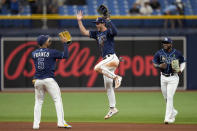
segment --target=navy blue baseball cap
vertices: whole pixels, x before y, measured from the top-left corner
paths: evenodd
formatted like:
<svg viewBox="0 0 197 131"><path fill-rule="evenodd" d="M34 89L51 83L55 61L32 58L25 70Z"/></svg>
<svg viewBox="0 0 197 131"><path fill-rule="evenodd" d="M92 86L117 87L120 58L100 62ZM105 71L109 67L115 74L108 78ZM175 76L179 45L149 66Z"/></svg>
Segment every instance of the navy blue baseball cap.
<svg viewBox="0 0 197 131"><path fill-rule="evenodd" d="M40 35L39 37L38 35L37 41L40 46L41 46L47 41L50 36L48 35Z"/></svg>
<svg viewBox="0 0 197 131"><path fill-rule="evenodd" d="M105 19L101 18L103 17L98 17L95 22L94 20L93 23L105 23L106 22Z"/></svg>
<svg viewBox="0 0 197 131"><path fill-rule="evenodd" d="M170 38L166 37L162 40L162 44L172 44L172 40Z"/></svg>

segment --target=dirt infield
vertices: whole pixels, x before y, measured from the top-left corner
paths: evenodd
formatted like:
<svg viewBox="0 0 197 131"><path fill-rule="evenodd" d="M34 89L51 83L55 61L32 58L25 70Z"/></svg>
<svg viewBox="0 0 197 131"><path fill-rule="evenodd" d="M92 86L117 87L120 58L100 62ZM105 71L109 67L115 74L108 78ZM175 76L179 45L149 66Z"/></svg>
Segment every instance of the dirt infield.
<svg viewBox="0 0 197 131"><path fill-rule="evenodd" d="M76 131L197 131L197 125L185 124L167 124L169 125L161 124L129 124L121 123L123 124L117 123L69 123L74 127L71 129L57 128L56 123L41 123L39 131L61 131L65 130ZM32 123L28 122L0 122L0 131L32 131Z"/></svg>

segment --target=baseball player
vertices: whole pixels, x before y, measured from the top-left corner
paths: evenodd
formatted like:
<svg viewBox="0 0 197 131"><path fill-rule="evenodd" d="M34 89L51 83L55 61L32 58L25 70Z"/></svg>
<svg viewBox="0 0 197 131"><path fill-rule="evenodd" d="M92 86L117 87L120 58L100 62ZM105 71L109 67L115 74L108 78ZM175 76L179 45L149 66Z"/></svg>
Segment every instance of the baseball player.
<svg viewBox="0 0 197 131"><path fill-rule="evenodd" d="M68 41L66 37L60 37L62 42L64 43L64 52L61 52L54 49L50 49L48 48L51 44L51 38L47 35L40 35L37 39L37 44L38 42L40 48L32 52L32 57L34 61L34 64L36 71L33 81L35 89L35 97L34 116L33 129L39 129L39 127L41 116L41 110L44 99L45 93L46 90L49 93L53 100L55 104L57 116L57 126L63 128L71 128L71 126L66 123L64 119L64 113L61 95L60 89L57 83L54 78L54 73L55 69L56 59L63 59L68 58L68 52L67 43Z"/></svg>
<svg viewBox="0 0 197 131"><path fill-rule="evenodd" d="M174 108L173 103L173 97L177 88L179 81L179 75L181 74L185 67L185 60L181 53L177 50L173 48L172 47L172 40L169 38L167 37L162 40L163 48L156 52L156 53L154 56L153 62L155 67L160 69L161 71L160 81L161 85L161 90L165 100L166 100L166 109L164 123L166 124L175 122L175 118L178 113L178 111Z"/></svg>
<svg viewBox="0 0 197 131"><path fill-rule="evenodd" d="M115 74L114 73L119 64L119 60L115 53L114 48L114 36L118 35L117 34L117 30L113 23L108 19L110 18L105 19L101 17L99 17L92 23L95 23L97 28L97 31L90 31L86 29L83 25L82 21L83 15L82 11L79 11L77 14L77 18L79 27L82 34L96 40L101 50L101 53L103 60L97 64L94 68L95 71L99 73L103 74L104 80L104 85L107 92L109 103L110 109L108 113L104 118L107 119L111 117L118 112L117 108L115 107L116 103L115 95L113 87L113 79L115 82L115 88L116 88L120 87L121 83L122 77Z"/></svg>

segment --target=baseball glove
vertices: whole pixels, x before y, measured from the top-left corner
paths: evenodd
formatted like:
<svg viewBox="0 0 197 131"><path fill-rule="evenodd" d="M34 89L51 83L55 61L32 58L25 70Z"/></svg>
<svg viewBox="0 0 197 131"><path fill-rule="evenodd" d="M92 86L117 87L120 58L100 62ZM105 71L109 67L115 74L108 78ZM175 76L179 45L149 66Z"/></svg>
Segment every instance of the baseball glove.
<svg viewBox="0 0 197 131"><path fill-rule="evenodd" d="M67 31L62 31L64 32L60 32L59 35L60 38L63 38L67 40L67 44L71 44L72 40L72 38L69 32Z"/></svg>
<svg viewBox="0 0 197 131"><path fill-rule="evenodd" d="M105 18L105 19L110 17L110 14L108 8L104 5L103 4L99 6L97 10L98 13L104 18Z"/></svg>
<svg viewBox="0 0 197 131"><path fill-rule="evenodd" d="M176 60L172 60L171 64L172 68L176 73L180 72L179 60L177 58Z"/></svg>

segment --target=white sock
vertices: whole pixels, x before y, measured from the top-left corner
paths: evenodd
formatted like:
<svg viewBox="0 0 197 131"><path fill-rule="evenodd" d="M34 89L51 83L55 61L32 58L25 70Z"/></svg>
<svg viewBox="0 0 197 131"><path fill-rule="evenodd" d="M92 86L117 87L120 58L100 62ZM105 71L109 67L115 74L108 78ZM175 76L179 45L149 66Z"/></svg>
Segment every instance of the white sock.
<svg viewBox="0 0 197 131"><path fill-rule="evenodd" d="M105 76L103 76L104 78L104 83L107 93L109 103L109 107L113 107L111 108L115 107L116 103L115 94L113 87L113 79L109 78Z"/></svg>

